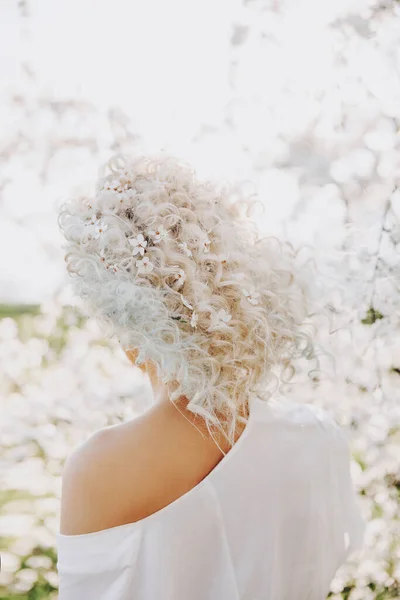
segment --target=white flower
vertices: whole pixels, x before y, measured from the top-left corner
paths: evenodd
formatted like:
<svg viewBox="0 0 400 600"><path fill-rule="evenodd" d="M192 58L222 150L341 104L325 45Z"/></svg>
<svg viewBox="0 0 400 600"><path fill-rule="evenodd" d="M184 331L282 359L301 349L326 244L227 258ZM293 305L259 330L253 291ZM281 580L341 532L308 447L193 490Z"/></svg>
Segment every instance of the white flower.
<svg viewBox="0 0 400 600"><path fill-rule="evenodd" d="M126 197L130 200L132 200L137 194L136 190L132 188L125 190L124 195Z"/></svg>
<svg viewBox="0 0 400 600"><path fill-rule="evenodd" d="M102 186L103 189L107 190L111 190L121 192L122 190L122 188L119 180L117 179L115 179L111 181L106 181Z"/></svg>
<svg viewBox="0 0 400 600"><path fill-rule="evenodd" d="M228 260L228 255L226 254L222 254L219 256L221 264L226 264Z"/></svg>
<svg viewBox="0 0 400 600"><path fill-rule="evenodd" d="M100 257L101 262L105 263L105 252L103 247L100 251L99 255Z"/></svg>
<svg viewBox="0 0 400 600"><path fill-rule="evenodd" d="M175 279L178 284L179 287L181 287L185 281L186 275L183 269L179 269L175 274L174 272Z"/></svg>
<svg viewBox="0 0 400 600"><path fill-rule="evenodd" d="M86 212L87 211L90 215L94 209L94 204L92 200L88 198L83 198L82 200L82 204Z"/></svg>
<svg viewBox="0 0 400 600"><path fill-rule="evenodd" d="M199 318L197 313L195 312L194 311L191 318L190 325L194 328L196 328L197 327L198 319Z"/></svg>
<svg viewBox="0 0 400 600"><path fill-rule="evenodd" d="M119 194L112 190L106 190L102 189L104 190L100 190L96 196L96 202L98 207L105 213L114 213L118 206L118 202Z"/></svg>
<svg viewBox="0 0 400 600"><path fill-rule="evenodd" d="M163 226L159 226L155 231L150 231L148 232L150 236L154 238L154 243L157 243L168 237L168 232Z"/></svg>
<svg viewBox="0 0 400 600"><path fill-rule="evenodd" d="M247 289L243 288L242 291L244 295L250 303L254 305L258 305L259 303L260 293L256 291L254 287L249 288L251 289Z"/></svg>
<svg viewBox="0 0 400 600"><path fill-rule="evenodd" d="M91 234L94 239L98 239L102 233L103 233L107 230L108 226L100 221L95 224L93 231Z"/></svg>
<svg viewBox="0 0 400 600"><path fill-rule="evenodd" d="M210 242L210 240L207 236L203 241L203 249L204 253L208 253L210 249L211 240Z"/></svg>
<svg viewBox="0 0 400 600"><path fill-rule="evenodd" d="M211 324L208 330L211 331L217 329L226 328L228 323L232 317L226 310L222 309L217 312L211 313Z"/></svg>
<svg viewBox="0 0 400 600"><path fill-rule="evenodd" d="M119 180L121 184L122 185L123 185L125 189L130 185L133 183L131 175L125 170L119 173Z"/></svg>
<svg viewBox="0 0 400 600"><path fill-rule="evenodd" d="M193 255L191 251L188 247L186 242L181 242L183 243L179 243L178 245L182 250L188 257L192 257Z"/></svg>
<svg viewBox="0 0 400 600"><path fill-rule="evenodd" d="M116 264L112 264L114 265L108 265L107 268L111 271L115 273L118 272L119 268L120 267Z"/></svg>
<svg viewBox="0 0 400 600"><path fill-rule="evenodd" d="M133 254L134 256L139 253L143 256L145 252L145 249L147 245L147 241L145 240L143 235L141 233L135 238L131 238L128 240L131 246L133 246Z"/></svg>
<svg viewBox="0 0 400 600"><path fill-rule="evenodd" d="M95 226L98 222L98 220L95 215L90 216L86 217L87 219L86 223L85 221L85 226Z"/></svg>
<svg viewBox="0 0 400 600"><path fill-rule="evenodd" d="M153 265L148 257L144 257L143 259L139 260L136 261L136 267L138 267L138 274L142 273L144 274L149 273L153 270L154 266Z"/></svg>
<svg viewBox="0 0 400 600"><path fill-rule="evenodd" d="M126 192L122 192L119 196L118 199L120 207L125 208L129 205L129 198Z"/></svg>
<svg viewBox="0 0 400 600"><path fill-rule="evenodd" d="M193 308L193 307L182 294L180 296L183 303L186 307L192 310Z"/></svg>

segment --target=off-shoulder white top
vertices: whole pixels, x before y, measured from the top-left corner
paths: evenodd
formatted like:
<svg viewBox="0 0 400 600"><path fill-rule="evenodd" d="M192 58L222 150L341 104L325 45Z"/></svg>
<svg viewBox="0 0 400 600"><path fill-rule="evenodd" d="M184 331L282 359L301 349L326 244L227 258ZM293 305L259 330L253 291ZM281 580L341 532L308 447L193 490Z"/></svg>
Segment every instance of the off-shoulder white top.
<svg viewBox="0 0 400 600"><path fill-rule="evenodd" d="M267 403L256 398L252 403L249 421L240 438L209 475L191 490L161 510L137 522L82 535L57 535L59 584L59 600L325 600L334 573L351 552L362 547L365 523L360 514L350 473L350 460L347 435L326 412L309 404L300 404L286 399Z"/></svg>

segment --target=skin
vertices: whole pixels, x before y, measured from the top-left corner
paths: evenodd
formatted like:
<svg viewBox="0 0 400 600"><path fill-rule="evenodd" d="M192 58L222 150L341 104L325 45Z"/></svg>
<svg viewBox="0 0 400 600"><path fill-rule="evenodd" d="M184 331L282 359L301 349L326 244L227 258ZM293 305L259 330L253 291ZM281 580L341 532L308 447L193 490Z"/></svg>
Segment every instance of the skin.
<svg viewBox="0 0 400 600"><path fill-rule="evenodd" d="M157 403L141 416L121 424L102 429L91 436L70 455L63 468L61 506L60 533L64 535L76 535L89 533L138 521L160 510L189 491L210 473L231 447L221 433L215 433L213 440L202 418L191 413L186 407L188 400L182 397L175 406L169 399L170 386L164 385L158 377L155 365L149 362L139 366L149 377ZM134 363L137 355L137 350L125 351L128 358ZM239 438L244 428L242 424L234 441Z"/></svg>

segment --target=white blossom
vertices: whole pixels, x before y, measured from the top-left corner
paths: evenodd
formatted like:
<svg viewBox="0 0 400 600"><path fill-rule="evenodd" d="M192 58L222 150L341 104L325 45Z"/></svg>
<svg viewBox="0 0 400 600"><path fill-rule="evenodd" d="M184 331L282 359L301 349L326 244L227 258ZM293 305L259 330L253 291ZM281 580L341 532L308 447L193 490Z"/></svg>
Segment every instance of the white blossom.
<svg viewBox="0 0 400 600"><path fill-rule="evenodd" d="M248 289L244 288L243 287L242 291L244 295L247 299L252 305L257 305L259 304L259 300L261 296L260 293L255 290L254 286Z"/></svg>
<svg viewBox="0 0 400 600"><path fill-rule="evenodd" d="M197 327L198 319L199 318L197 313L194 311L191 318L190 325L194 328L196 328Z"/></svg>
<svg viewBox="0 0 400 600"><path fill-rule="evenodd" d="M143 259L139 260L136 261L136 267L138 267L138 274L146 274L152 272L154 267L150 260L146 255Z"/></svg>
<svg viewBox="0 0 400 600"><path fill-rule="evenodd" d="M186 275L184 270L182 269L180 269L174 274L175 278L175 279L179 287L182 286L186 278Z"/></svg>
<svg viewBox="0 0 400 600"><path fill-rule="evenodd" d="M98 220L94 214L92 215L87 217L87 221L85 222L85 226L93 227L94 226L98 223Z"/></svg>
<svg viewBox="0 0 400 600"><path fill-rule="evenodd" d="M222 309L217 312L211 312L211 323L208 332L216 329L226 328L228 324L232 317L226 310Z"/></svg>
<svg viewBox="0 0 400 600"><path fill-rule="evenodd" d="M121 192L122 190L121 184L119 180L117 179L112 179L114 180L104 182L100 187L100 189L115 191Z"/></svg>
<svg viewBox="0 0 400 600"><path fill-rule="evenodd" d="M98 221L94 227L92 233L91 231L91 235L94 239L98 239L107 229L108 225L100 221Z"/></svg>
<svg viewBox="0 0 400 600"><path fill-rule="evenodd" d="M129 200L131 200L136 197L137 193L137 192L134 188L130 188L124 191L124 197L125 197Z"/></svg>
<svg viewBox="0 0 400 600"><path fill-rule="evenodd" d="M189 257L192 257L193 255L191 251L188 247L186 242L181 242L183 243L179 243L178 245L184 253L185 254Z"/></svg>
<svg viewBox="0 0 400 600"><path fill-rule="evenodd" d="M154 243L158 243L168 237L168 232L163 226L159 226L154 230L148 232L149 234L153 239Z"/></svg>
<svg viewBox="0 0 400 600"><path fill-rule="evenodd" d="M210 249L211 240L207 237L203 240L203 249L204 253L208 253Z"/></svg>
<svg viewBox="0 0 400 600"><path fill-rule="evenodd" d="M118 200L120 207L125 208L127 208L129 205L129 201L130 199L126 191L123 191L119 196Z"/></svg>
<svg viewBox="0 0 400 600"><path fill-rule="evenodd" d="M128 240L131 246L133 246L133 254L134 256L139 253L140 253L142 257L144 255L147 244L147 242L144 237L142 233L138 234L136 238L131 238Z"/></svg>

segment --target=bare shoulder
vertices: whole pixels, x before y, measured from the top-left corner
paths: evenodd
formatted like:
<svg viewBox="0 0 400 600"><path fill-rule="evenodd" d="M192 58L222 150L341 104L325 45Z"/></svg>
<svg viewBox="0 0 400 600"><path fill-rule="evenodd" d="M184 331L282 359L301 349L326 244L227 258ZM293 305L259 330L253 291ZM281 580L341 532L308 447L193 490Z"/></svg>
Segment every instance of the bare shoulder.
<svg viewBox="0 0 400 600"><path fill-rule="evenodd" d="M198 431L188 419L175 408L166 405L155 407L134 420L118 425L102 429L94 434L71 454L65 464L62 479L62 490L60 532L65 535L80 535L137 521L163 508L199 483L214 467L223 455L209 436Z"/></svg>

